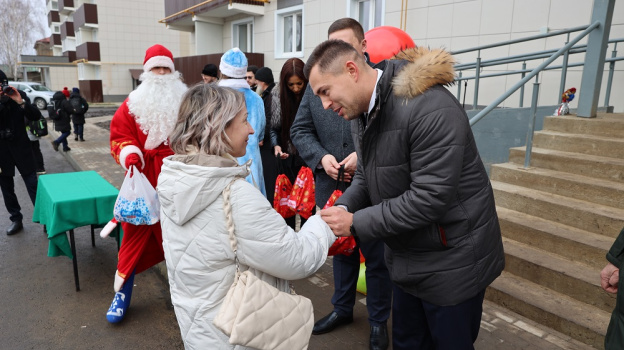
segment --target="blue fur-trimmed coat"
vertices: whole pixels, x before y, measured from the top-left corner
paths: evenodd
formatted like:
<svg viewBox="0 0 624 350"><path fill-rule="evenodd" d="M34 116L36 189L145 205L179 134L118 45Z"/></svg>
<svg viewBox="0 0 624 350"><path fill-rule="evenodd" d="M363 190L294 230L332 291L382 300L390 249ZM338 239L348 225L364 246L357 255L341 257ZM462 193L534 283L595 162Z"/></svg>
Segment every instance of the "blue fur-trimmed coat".
<svg viewBox="0 0 624 350"><path fill-rule="evenodd" d="M244 93L248 116L248 121L254 130L254 134L249 136L248 143L246 149L246 154L242 157L237 158L240 165L245 164L248 160L252 160L251 167L251 173L246 177L246 181L258 188L266 198L266 192L263 174L262 162L260 152L259 141L264 139L264 135L266 123L264 104L260 96L251 90L245 79L225 79L219 81L219 86L229 87L240 91Z"/></svg>

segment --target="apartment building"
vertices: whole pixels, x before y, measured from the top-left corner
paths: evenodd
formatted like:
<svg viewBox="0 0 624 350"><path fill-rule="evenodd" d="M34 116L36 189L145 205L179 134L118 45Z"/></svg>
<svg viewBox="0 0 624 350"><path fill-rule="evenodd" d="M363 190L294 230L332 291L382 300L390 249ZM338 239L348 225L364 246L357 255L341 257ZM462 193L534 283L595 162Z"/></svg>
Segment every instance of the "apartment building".
<svg viewBox="0 0 624 350"><path fill-rule="evenodd" d="M47 0L48 24L52 33L50 43L54 58L39 57L25 64L37 65L47 71L46 84L56 90L64 86L80 88L83 95L91 102L121 102L136 85L138 77L141 73L145 50L152 45L158 43L170 49L175 57L190 55L190 34L186 32L168 30L157 21L165 16L162 0ZM60 57L62 62L56 62Z"/></svg>
<svg viewBox="0 0 624 350"><path fill-rule="evenodd" d="M164 0L165 16L159 21L170 30L190 33L190 55L206 55L222 53L233 47L239 47L245 52L262 55L264 64L272 69L277 79L282 65L287 58L296 57L306 60L316 45L327 38L327 29L334 20L344 17L351 17L361 22L365 30L384 25L398 27L407 32L418 46L441 47L453 51L590 24L593 1L579 0L531 0L521 1L499 0L237 0ZM562 47L566 42L566 36L561 36L534 42L483 50L481 54L482 59L502 57ZM483 80L478 98L487 104L519 80L518 75ZM540 99L557 101L561 73L545 73L541 80ZM611 28L611 38L624 38L624 3L616 1ZM624 87L624 62L616 65L613 90L621 91ZM567 79L567 87L580 85L582 67L570 68ZM458 62L473 62L477 56L476 52L457 56ZM482 69L494 73L498 70L519 69L521 64ZM624 110L624 104L611 98L617 112ZM465 98L471 102L473 90L469 84ZM570 60L582 62L584 55L576 55ZM517 104L518 98L512 98L504 104ZM530 99L531 89L526 89L526 100Z"/></svg>

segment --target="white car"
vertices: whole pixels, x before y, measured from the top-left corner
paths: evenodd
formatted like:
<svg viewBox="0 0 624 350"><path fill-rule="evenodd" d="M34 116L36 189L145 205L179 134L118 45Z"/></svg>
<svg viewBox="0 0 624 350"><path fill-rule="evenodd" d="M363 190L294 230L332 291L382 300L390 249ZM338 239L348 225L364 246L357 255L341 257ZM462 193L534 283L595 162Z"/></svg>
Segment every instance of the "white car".
<svg viewBox="0 0 624 350"><path fill-rule="evenodd" d="M9 81L9 85L15 87L16 89L24 91L32 103L36 105L40 110L46 109L51 99L54 94L54 92L47 87L41 84L33 82L21 82Z"/></svg>

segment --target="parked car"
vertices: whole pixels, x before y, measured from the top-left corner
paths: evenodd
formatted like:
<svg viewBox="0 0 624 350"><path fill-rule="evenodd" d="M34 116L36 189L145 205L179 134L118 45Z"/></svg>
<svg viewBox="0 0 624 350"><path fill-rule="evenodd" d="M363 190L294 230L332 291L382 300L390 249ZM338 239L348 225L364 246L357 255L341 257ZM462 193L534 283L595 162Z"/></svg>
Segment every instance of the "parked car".
<svg viewBox="0 0 624 350"><path fill-rule="evenodd" d="M51 99L54 94L54 92L47 87L41 84L33 82L20 82L10 81L9 84L17 89L25 92L29 98L31 102L37 106L41 110L46 109Z"/></svg>

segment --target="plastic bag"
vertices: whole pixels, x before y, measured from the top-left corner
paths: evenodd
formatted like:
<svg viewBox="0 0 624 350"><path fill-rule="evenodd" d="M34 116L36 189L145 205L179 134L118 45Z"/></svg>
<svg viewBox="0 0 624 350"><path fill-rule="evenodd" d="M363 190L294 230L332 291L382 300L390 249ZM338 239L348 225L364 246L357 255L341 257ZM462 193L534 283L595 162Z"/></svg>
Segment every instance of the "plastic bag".
<svg viewBox="0 0 624 350"><path fill-rule="evenodd" d="M115 219L120 222L126 222L135 225L151 225L157 223L159 220L160 207L156 190L152 186L146 176L137 170L135 166L131 166L127 172L116 201L113 214Z"/></svg>
<svg viewBox="0 0 624 350"><path fill-rule="evenodd" d="M279 174L276 180L274 198L273 206L276 211L284 218L289 218L295 215L295 211L290 208L288 204L292 190L292 183L285 174Z"/></svg>
<svg viewBox="0 0 624 350"><path fill-rule="evenodd" d="M349 256L353 253L357 245L357 244L353 236L347 237L338 237L329 249L328 255L331 256L341 254ZM336 188L332 194L323 208L324 209L328 208L333 206L335 202L344 192L338 188L341 186L341 184L344 189L344 164L339 170L338 179Z"/></svg>
<svg viewBox="0 0 624 350"><path fill-rule="evenodd" d="M288 202L288 206L302 217L308 219L311 215L316 205L315 202L315 185L313 173L310 168L303 166L299 171Z"/></svg>

